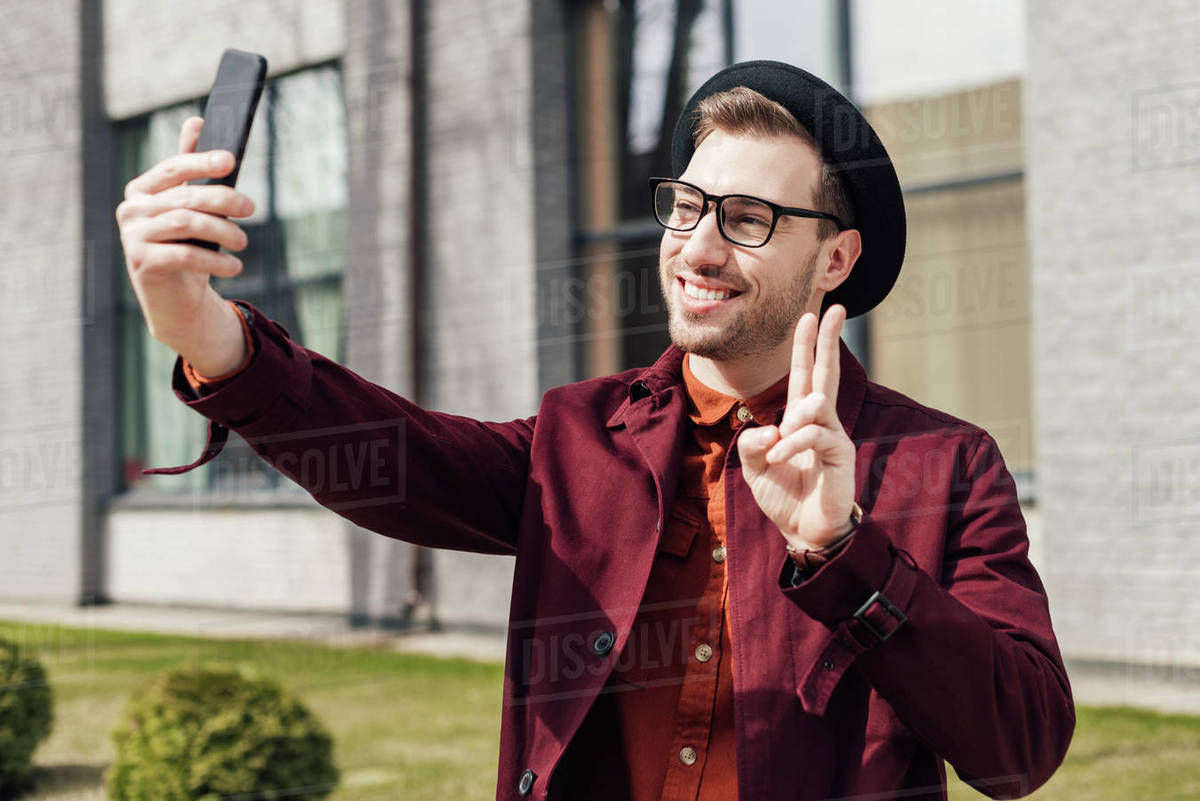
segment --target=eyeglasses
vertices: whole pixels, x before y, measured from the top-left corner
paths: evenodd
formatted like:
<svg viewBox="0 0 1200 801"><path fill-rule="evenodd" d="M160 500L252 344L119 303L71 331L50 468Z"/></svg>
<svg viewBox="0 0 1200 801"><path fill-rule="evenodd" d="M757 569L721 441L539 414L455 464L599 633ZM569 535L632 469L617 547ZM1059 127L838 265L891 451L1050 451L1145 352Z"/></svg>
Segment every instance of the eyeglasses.
<svg viewBox="0 0 1200 801"><path fill-rule="evenodd" d="M650 178L650 184L656 218L659 224L668 229L678 231L689 231L695 229L711 203L715 204L719 231L726 240L743 247L760 247L766 244L775 230L780 216L786 215L829 220L835 223L839 232L848 229L839 218L828 213L801 208L785 207L756 197L735 194L718 196L709 194L693 184L669 178Z"/></svg>

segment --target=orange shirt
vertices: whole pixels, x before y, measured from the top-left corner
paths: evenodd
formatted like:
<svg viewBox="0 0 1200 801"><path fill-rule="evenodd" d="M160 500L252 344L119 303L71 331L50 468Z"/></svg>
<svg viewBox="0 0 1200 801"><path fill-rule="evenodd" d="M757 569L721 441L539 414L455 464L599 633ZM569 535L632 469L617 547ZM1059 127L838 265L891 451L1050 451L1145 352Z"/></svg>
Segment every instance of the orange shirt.
<svg viewBox="0 0 1200 801"><path fill-rule="evenodd" d="M744 403L709 388L694 377L685 356L683 368L690 422L679 482L670 517L660 541L644 597L629 638L584 735L591 744L583 747L610 767L598 772L589 797L629 798L635 801L727 801L737 796L735 730L733 712L734 685L725 555L724 461L734 435L746 416L770 425L786 400L787 377ZM607 754L615 741L620 743L620 754Z"/></svg>

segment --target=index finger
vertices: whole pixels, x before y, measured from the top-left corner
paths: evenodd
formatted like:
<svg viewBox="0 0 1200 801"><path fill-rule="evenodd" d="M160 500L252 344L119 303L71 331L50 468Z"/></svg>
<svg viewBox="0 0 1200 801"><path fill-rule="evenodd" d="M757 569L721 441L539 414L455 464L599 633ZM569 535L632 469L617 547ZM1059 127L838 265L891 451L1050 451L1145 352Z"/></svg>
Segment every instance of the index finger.
<svg viewBox="0 0 1200 801"><path fill-rule="evenodd" d="M812 391L822 394L829 398L836 408L837 395L840 379L840 357L839 340L846 314L844 306L834 303L823 315L817 340L815 361L812 373Z"/></svg>
<svg viewBox="0 0 1200 801"><path fill-rule="evenodd" d="M809 311L803 315L797 324L794 335L787 398L787 409L791 409L811 392L811 377L813 366L813 347L817 332L816 316Z"/></svg>
<svg viewBox="0 0 1200 801"><path fill-rule="evenodd" d="M223 150L215 150L202 153L183 153L167 157L128 183L125 194L127 198L137 194L153 194L193 179L224 176L233 169L235 161L231 152Z"/></svg>

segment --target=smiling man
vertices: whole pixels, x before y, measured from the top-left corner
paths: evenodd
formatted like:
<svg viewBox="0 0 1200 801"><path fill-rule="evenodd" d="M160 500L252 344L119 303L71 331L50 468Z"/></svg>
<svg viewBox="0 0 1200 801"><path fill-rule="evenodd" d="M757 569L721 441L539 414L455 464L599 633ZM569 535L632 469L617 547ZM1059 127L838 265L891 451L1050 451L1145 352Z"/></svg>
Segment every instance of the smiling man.
<svg viewBox="0 0 1200 801"><path fill-rule="evenodd" d="M241 432L264 459L303 485L295 454L329 454L323 474L351 475L353 446L371 442L383 472L349 486L306 485L317 500L365 528L427 546L516 555L502 718L498 799L945 799L945 759L985 794L1010 798L1030 792L1050 776L1065 754L1075 724L1071 695L1010 475L992 438L983 430L871 382L839 337L844 320L878 305L896 280L904 253L904 204L889 156L861 114L840 94L807 72L776 62L750 62L725 69L696 91L675 131L674 178L652 179L652 206L664 229L659 266L673 344L653 366L550 390L533 418L497 424L424 410L299 345L247 303L226 303L208 286L207 275L236 273L233 257L177 243L192 236L244 248L246 236L227 218L249 214L248 198L221 187L182 187L183 180L228 173L228 157L193 153L199 121L185 124L180 152L131 182L118 212L131 280L153 334L181 353L173 383L180 398L213 421L203 462L215 454L228 427Z"/></svg>

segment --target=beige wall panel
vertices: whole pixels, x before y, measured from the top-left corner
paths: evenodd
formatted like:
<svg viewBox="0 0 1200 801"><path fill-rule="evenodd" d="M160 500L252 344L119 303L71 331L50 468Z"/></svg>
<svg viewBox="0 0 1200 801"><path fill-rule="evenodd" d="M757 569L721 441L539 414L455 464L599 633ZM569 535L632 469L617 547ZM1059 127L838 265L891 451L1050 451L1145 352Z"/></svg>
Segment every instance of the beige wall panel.
<svg viewBox="0 0 1200 801"><path fill-rule="evenodd" d="M261 53L267 57L271 74L277 74L341 56L346 48L346 13L344 0L212 0L202 3L173 0L105 0L103 17L106 46L104 55L106 107L109 115L117 120L208 93L221 53L229 47Z"/></svg>
<svg viewBox="0 0 1200 801"><path fill-rule="evenodd" d="M907 199L910 243L904 269L892 293L871 315L872 378L922 402L985 427L996 438L1012 472L1026 472L1032 467L1032 424L1030 416L1029 299L1022 184L1013 182L921 195Z"/></svg>
<svg viewBox="0 0 1200 801"><path fill-rule="evenodd" d="M867 115L891 155L902 183L907 188L933 183L1020 169L1023 163L1021 132L1021 83L1017 80L1010 80L968 90L877 105L867 109Z"/></svg>

